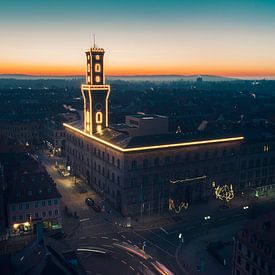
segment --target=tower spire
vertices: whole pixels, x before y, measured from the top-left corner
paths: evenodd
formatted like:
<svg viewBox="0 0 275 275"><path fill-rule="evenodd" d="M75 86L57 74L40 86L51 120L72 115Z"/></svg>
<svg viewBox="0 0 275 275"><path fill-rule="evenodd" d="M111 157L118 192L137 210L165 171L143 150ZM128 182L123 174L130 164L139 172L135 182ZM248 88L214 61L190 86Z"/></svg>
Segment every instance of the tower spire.
<svg viewBox="0 0 275 275"><path fill-rule="evenodd" d="M93 47L96 48L96 37L94 33L93 35L93 40L94 44L93 42Z"/></svg>

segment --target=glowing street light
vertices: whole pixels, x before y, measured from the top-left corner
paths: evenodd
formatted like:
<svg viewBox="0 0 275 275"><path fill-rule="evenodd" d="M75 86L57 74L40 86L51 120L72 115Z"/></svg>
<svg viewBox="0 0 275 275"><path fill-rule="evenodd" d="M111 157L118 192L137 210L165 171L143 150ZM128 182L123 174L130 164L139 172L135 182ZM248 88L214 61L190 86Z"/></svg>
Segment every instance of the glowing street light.
<svg viewBox="0 0 275 275"><path fill-rule="evenodd" d="M250 207L247 205L248 206L244 206L243 209L246 210Z"/></svg>
<svg viewBox="0 0 275 275"><path fill-rule="evenodd" d="M212 218L210 216L206 216L205 215L204 220L210 220Z"/></svg>

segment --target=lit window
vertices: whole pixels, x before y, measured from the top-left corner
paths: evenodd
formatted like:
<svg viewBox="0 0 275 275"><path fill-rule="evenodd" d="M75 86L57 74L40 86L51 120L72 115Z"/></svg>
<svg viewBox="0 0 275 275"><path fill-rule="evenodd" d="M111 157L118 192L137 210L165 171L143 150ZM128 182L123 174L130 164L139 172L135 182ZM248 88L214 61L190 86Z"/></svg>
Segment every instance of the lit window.
<svg viewBox="0 0 275 275"><path fill-rule="evenodd" d="M100 76L96 76L95 80L98 84L101 80Z"/></svg>
<svg viewBox="0 0 275 275"><path fill-rule="evenodd" d="M269 150L269 146L268 145L264 145L264 152L268 152Z"/></svg>
<svg viewBox="0 0 275 275"><path fill-rule="evenodd" d="M102 128L101 125L98 125L97 128L97 132L101 132Z"/></svg>
<svg viewBox="0 0 275 275"><path fill-rule="evenodd" d="M95 72L100 72L101 70L101 65L97 63L96 65L95 63Z"/></svg>
<svg viewBox="0 0 275 275"><path fill-rule="evenodd" d="M95 56L96 60L100 60L100 55L97 55Z"/></svg>
<svg viewBox="0 0 275 275"><path fill-rule="evenodd" d="M88 72L90 72L90 63L88 63Z"/></svg>
<svg viewBox="0 0 275 275"><path fill-rule="evenodd" d="M87 79L88 83L90 83L90 76L88 76Z"/></svg>
<svg viewBox="0 0 275 275"><path fill-rule="evenodd" d="M96 112L96 123L102 123L102 112Z"/></svg>

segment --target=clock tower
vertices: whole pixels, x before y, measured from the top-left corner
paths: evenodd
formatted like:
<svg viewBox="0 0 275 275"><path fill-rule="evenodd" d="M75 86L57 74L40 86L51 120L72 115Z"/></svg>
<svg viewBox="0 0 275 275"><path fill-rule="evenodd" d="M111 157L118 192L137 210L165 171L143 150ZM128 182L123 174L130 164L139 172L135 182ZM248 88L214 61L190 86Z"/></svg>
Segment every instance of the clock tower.
<svg viewBox="0 0 275 275"><path fill-rule="evenodd" d="M104 62L104 49L98 48L94 46L94 47L86 51L86 84L81 85L81 91L83 96L84 102L84 131L89 134L93 135L94 133L101 132L104 128L108 127L108 99L110 91L110 85L105 85Z"/></svg>

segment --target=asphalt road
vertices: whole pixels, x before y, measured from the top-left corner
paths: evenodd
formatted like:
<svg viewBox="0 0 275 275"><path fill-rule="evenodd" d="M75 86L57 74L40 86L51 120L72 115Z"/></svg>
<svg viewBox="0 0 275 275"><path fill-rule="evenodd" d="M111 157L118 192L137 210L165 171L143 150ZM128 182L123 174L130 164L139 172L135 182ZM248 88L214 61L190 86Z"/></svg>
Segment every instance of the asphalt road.
<svg viewBox="0 0 275 275"><path fill-rule="evenodd" d="M185 245L186 244L203 235L206 235L210 229L215 229L219 230L221 226L246 219L251 216L256 216L270 208L275 206L275 200L259 202L255 205L247 210L240 208L230 209L221 209L212 213L210 220L205 221L203 215L198 215L194 218L177 222L152 229L127 229L116 225L116 216L105 213L96 213L85 204L85 197L91 197L98 202L102 199L96 193L90 190L86 193L79 193L74 186L74 179L71 177L64 177L58 174L54 166L54 160L44 155L40 155L40 159L56 183L65 203L72 211L76 211L79 217L75 222L75 226L64 229L69 233L65 242L75 249L84 248L96 248L108 250L106 254L84 251L78 253L84 264L86 270L91 273L106 274L112 274L111 271L118 270L120 274L154 273L159 274L150 262L128 252L114 245L114 243L124 244L124 243L141 248L144 247L145 251L151 256L153 261L158 261L163 264L175 274L182 274L175 257L177 249L181 241L178 234L182 234Z"/></svg>

